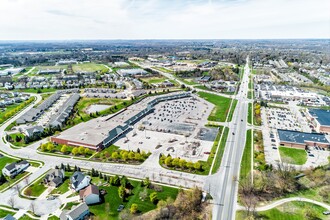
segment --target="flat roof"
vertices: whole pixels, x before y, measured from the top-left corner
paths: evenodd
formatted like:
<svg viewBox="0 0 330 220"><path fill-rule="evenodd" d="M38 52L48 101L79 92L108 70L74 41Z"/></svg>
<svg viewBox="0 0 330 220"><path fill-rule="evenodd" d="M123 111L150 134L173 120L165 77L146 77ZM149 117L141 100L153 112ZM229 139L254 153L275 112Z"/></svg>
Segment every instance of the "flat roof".
<svg viewBox="0 0 330 220"><path fill-rule="evenodd" d="M306 141L310 142L325 143L330 144L325 135L320 133L311 133L295 131L289 130L287 130L277 129L280 140L281 141L294 143L301 144L305 144Z"/></svg>
<svg viewBox="0 0 330 220"><path fill-rule="evenodd" d="M87 145L93 145L95 146L101 143L105 139L109 136L109 131L110 131L120 125L124 126L128 120L132 118L148 107L148 103L160 97L167 96L173 96L181 93L172 93L168 94L148 97L128 107L119 114L115 113L114 114L96 118L91 120L87 122L83 122L68 129L62 132L58 135L53 137L71 142L78 142L83 143Z"/></svg>
<svg viewBox="0 0 330 220"><path fill-rule="evenodd" d="M318 109L310 109L308 110L312 117L313 117L322 125L326 126L330 126L330 110Z"/></svg>

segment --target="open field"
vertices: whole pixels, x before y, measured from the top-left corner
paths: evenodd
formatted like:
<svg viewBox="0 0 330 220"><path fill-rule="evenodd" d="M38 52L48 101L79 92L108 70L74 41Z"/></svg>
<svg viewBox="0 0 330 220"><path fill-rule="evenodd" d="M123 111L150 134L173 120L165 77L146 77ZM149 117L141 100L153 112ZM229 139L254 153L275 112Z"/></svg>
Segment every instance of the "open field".
<svg viewBox="0 0 330 220"><path fill-rule="evenodd" d="M108 68L102 65L103 64L91 63L82 63L80 64L73 64L72 67L73 71L76 72L94 72L98 71L103 72L108 72Z"/></svg>
<svg viewBox="0 0 330 220"><path fill-rule="evenodd" d="M209 114L208 120L212 121L216 121L225 122L229 110L230 104L232 99L225 97L212 94L204 92L198 92L198 95L208 101L215 105L214 109L213 110L210 115ZM234 103L233 105L233 112L234 110Z"/></svg>
<svg viewBox="0 0 330 220"><path fill-rule="evenodd" d="M279 149L282 161L286 163L289 163L298 165L302 165L306 163L307 159L307 154L305 150L301 149L290 148L284 147L280 147Z"/></svg>
<svg viewBox="0 0 330 220"><path fill-rule="evenodd" d="M274 220L296 220L309 219L307 218L306 217L306 212L315 213L315 218L309 218L312 219L321 219L319 220L325 219L323 220L329 219L328 217L322 214L322 212L326 210L322 207L312 204L305 202L289 202L272 209L266 211L258 212L257 217L258 218L253 218L259 220L263 219ZM244 211L238 211L236 216L236 220L241 220L246 219L246 212Z"/></svg>

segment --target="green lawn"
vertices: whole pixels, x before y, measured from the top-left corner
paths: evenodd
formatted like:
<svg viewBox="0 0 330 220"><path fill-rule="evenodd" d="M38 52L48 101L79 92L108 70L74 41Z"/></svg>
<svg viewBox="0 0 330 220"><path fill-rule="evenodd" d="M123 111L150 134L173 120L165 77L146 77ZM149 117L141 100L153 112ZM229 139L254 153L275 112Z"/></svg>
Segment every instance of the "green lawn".
<svg viewBox="0 0 330 220"><path fill-rule="evenodd" d="M151 67L154 69L167 73L174 73L174 71L163 67Z"/></svg>
<svg viewBox="0 0 330 220"><path fill-rule="evenodd" d="M47 65L49 66L36 66L36 69L39 70L49 70L47 69L51 70L66 69L67 69L67 65L55 65L51 66Z"/></svg>
<svg viewBox="0 0 330 220"><path fill-rule="evenodd" d="M20 89L14 90L19 92L34 93L48 93L57 91L57 89L53 88L48 88L38 89L32 88L29 88L25 89Z"/></svg>
<svg viewBox="0 0 330 220"><path fill-rule="evenodd" d="M181 78L177 77L178 79L188 85L198 85L198 83L194 81L194 78Z"/></svg>
<svg viewBox="0 0 330 220"><path fill-rule="evenodd" d="M226 143L228 135L229 129L227 126L224 131L222 139L219 147L218 154L216 156L214 165L212 169L212 174L216 173L220 166Z"/></svg>
<svg viewBox="0 0 330 220"><path fill-rule="evenodd" d="M241 163L240 174L240 180L246 178L249 174L251 171L251 137L252 131L251 129L247 131L246 136L246 141L244 150Z"/></svg>
<svg viewBox="0 0 330 220"><path fill-rule="evenodd" d="M253 97L253 91L251 90L252 91L248 91L248 93L247 97L250 99L254 98Z"/></svg>
<svg viewBox="0 0 330 220"><path fill-rule="evenodd" d="M68 172L65 172L66 178L64 182L57 188L53 189L54 190L50 193L53 194L62 194L66 193L69 189L69 183L70 181ZM70 174L72 174L71 172Z"/></svg>
<svg viewBox="0 0 330 220"><path fill-rule="evenodd" d="M10 158L5 156L1 156L3 157L0 157L0 170L1 170L7 165L5 164L9 164L13 162L17 161L17 159Z"/></svg>
<svg viewBox="0 0 330 220"><path fill-rule="evenodd" d="M141 78L141 80L150 84L152 84L161 83L165 81L167 79L164 77L148 77L146 78Z"/></svg>
<svg viewBox="0 0 330 220"><path fill-rule="evenodd" d="M6 215L11 214L12 216L16 213L13 212L1 209L0 210L0 218L4 218Z"/></svg>
<svg viewBox="0 0 330 220"><path fill-rule="evenodd" d="M228 120L226 121L230 122L232 120L233 114L237 104L237 100L235 99L234 99L232 105L232 106L229 113Z"/></svg>
<svg viewBox="0 0 330 220"><path fill-rule="evenodd" d="M25 147L33 143L31 142L30 141L27 145L24 141L24 137L26 136L20 133L15 133L13 134L8 135L12 138L11 139L10 143L16 146L21 147ZM18 142L16 142L16 138L17 136L21 138L22 139Z"/></svg>
<svg viewBox="0 0 330 220"><path fill-rule="evenodd" d="M30 185L25 191L26 193L26 190L30 189L31 191L31 196L36 197L40 196L47 188L42 182L45 175L43 175L40 179Z"/></svg>
<svg viewBox="0 0 330 220"><path fill-rule="evenodd" d="M118 219L119 212L117 210L120 204L123 204L128 211L132 203L138 204L138 209L140 213L144 213L156 208L155 204L151 203L149 197L147 197L143 202L140 198L139 194L144 188L140 186L140 182L129 180L134 187L133 191L132 189L133 194L127 198L127 200L123 202L122 201L118 194L118 186L102 186L98 188L107 190L107 193L104 199L105 203L94 205L89 206L91 212L101 219ZM172 197L174 200L176 197L179 189L162 186L162 192L158 192L158 198L161 199L166 200L167 197ZM107 213L106 208L107 202L109 205L109 213ZM151 192L154 192L154 190L148 189L148 196L149 196Z"/></svg>
<svg viewBox="0 0 330 220"><path fill-rule="evenodd" d="M111 113L113 113L121 109L131 103L131 101L123 101L119 99L115 99L97 98L90 98L82 97L78 102L75 107L78 111L78 113L74 115L74 117L69 120L68 123L69 127L70 127L79 123L88 121L95 117L95 113L91 118L91 115L86 112L87 108L91 105L96 104L100 104L109 105L109 108L106 109L99 112L100 115L107 115ZM125 103L126 105L123 104Z"/></svg>
<svg viewBox="0 0 330 220"><path fill-rule="evenodd" d="M301 149L292 148L284 147L280 147L279 149L282 161L286 163L289 163L298 165L302 165L306 163L307 159L307 154L305 150Z"/></svg>
<svg viewBox="0 0 330 220"><path fill-rule="evenodd" d="M98 157L98 155L102 154L100 153L105 154L103 153L108 152L110 156L114 151L115 151L119 149L119 147L114 145L112 145L104 149L100 152L99 152L92 157Z"/></svg>
<svg viewBox="0 0 330 220"><path fill-rule="evenodd" d="M252 122L252 103L248 103L248 116L247 121L250 125Z"/></svg>
<svg viewBox="0 0 330 220"><path fill-rule="evenodd" d="M203 85L198 85L200 86L194 86L194 88L200 89L208 91L212 91L213 90Z"/></svg>
<svg viewBox="0 0 330 220"><path fill-rule="evenodd" d="M305 215L307 210L311 210L311 212L315 212L316 218L309 218L312 219L318 220L319 219L323 220L329 219L328 217L322 214L322 212L326 210L322 207L312 204L304 202L289 202L272 209L266 211L258 212L257 220L265 219L272 220L297 220L308 219ZM244 211L238 211L236 216L236 220L244 220L246 217L246 212Z"/></svg>
<svg viewBox="0 0 330 220"><path fill-rule="evenodd" d="M108 72L108 68L101 64L99 64L91 62L92 63L88 63L74 64L73 63L72 68L74 72L94 72L98 71L103 72Z"/></svg>
<svg viewBox="0 0 330 220"><path fill-rule="evenodd" d="M208 118L208 120L212 121L216 121L225 122L227 115L229 111L230 104L232 99L225 97L212 94L204 92L198 92L198 95L202 98L214 104L215 106ZM233 102L233 110L235 106L235 105Z"/></svg>
<svg viewBox="0 0 330 220"><path fill-rule="evenodd" d="M16 178L12 179L8 177L6 177L7 181L8 182L6 182L1 185L0 186L0 190L2 190L14 183L18 180L28 175L30 173L26 172L22 172L24 173L21 173L14 177Z"/></svg>

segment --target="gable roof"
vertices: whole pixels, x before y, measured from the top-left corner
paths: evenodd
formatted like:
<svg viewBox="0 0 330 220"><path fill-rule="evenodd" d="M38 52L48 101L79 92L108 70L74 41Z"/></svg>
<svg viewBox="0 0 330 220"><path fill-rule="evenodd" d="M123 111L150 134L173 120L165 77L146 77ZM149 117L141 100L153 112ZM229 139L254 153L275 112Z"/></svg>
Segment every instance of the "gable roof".
<svg viewBox="0 0 330 220"><path fill-rule="evenodd" d="M79 205L72 208L71 211L67 212L67 214L66 215L71 217L72 219L76 219L83 213L89 210L88 205L87 207L86 203L81 203L83 204L79 204Z"/></svg>
<svg viewBox="0 0 330 220"><path fill-rule="evenodd" d="M85 177L85 176L82 172L76 171L71 177L71 181L75 188L82 182Z"/></svg>
<svg viewBox="0 0 330 220"><path fill-rule="evenodd" d="M99 195L99 188L97 186L93 185L89 185L89 186L82 190L81 189L79 193L80 197L80 198L84 198L92 194L100 196Z"/></svg>

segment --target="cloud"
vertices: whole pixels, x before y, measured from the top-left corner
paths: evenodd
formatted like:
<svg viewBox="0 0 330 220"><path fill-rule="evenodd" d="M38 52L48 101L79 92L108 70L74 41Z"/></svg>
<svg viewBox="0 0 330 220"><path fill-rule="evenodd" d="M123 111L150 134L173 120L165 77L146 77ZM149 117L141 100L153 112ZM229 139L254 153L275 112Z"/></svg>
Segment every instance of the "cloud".
<svg viewBox="0 0 330 220"><path fill-rule="evenodd" d="M5 40L19 39L23 40L38 39L151 39L155 38L162 39L193 39L206 38L210 39L239 38L330 38L330 16L328 12L330 8L330 1L326 0L210 0L206 1L200 0L96 0L15 0L0 0L0 39Z"/></svg>

